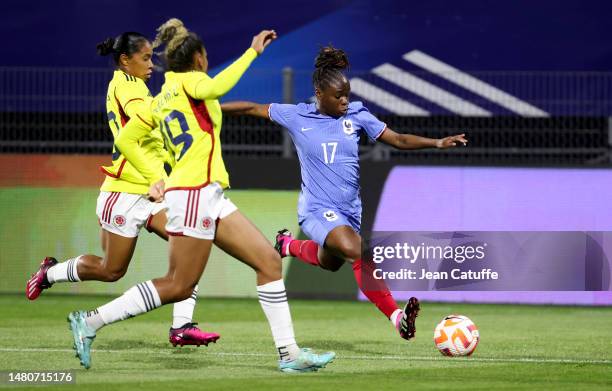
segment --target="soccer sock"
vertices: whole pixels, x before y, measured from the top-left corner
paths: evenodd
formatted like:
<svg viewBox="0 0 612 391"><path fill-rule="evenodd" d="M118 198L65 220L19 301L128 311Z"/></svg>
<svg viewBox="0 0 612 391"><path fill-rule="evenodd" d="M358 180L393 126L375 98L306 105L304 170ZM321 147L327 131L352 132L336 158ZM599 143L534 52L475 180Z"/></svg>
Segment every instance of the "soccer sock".
<svg viewBox="0 0 612 391"><path fill-rule="evenodd" d="M364 264L361 259L360 259L353 262L352 267L356 281L360 289L369 300L371 302L376 305L381 312L384 313L387 318L391 319L391 316L399 309L390 292L382 280L374 280L372 275L373 269L371 264L367 263ZM366 278L366 281L362 280L362 276Z"/></svg>
<svg viewBox="0 0 612 391"><path fill-rule="evenodd" d="M399 330L400 321L402 314L403 316L403 311L398 308L399 309L395 310L389 318L393 326L398 330Z"/></svg>
<svg viewBox="0 0 612 391"><path fill-rule="evenodd" d="M94 309L94 310L87 311L86 318L86 322L89 327L95 331L96 331L105 325L104 321L100 315L98 309Z"/></svg>
<svg viewBox="0 0 612 391"><path fill-rule="evenodd" d="M191 297L180 302L175 303L173 307L173 321L172 328L179 328L184 325L192 322L193 318L194 309L196 304L196 300L198 291L198 285L196 285L192 293Z"/></svg>
<svg viewBox="0 0 612 391"><path fill-rule="evenodd" d="M104 326L118 321L127 319L152 310L161 306L161 301L158 293L151 280L138 284L126 291L123 295L104 305L93 311L90 311L91 315L86 317L86 322L89 327L96 330Z"/></svg>
<svg viewBox="0 0 612 391"><path fill-rule="evenodd" d="M257 290L260 304L268 320L276 347L278 351L280 360L285 361L290 361L295 359L300 355L300 350L295 340L292 322L283 279L271 282L263 285L257 286Z"/></svg>
<svg viewBox="0 0 612 391"><path fill-rule="evenodd" d="M289 254L309 264L316 266L320 266L318 258L318 244L312 240L292 240L289 245Z"/></svg>
<svg viewBox="0 0 612 391"><path fill-rule="evenodd" d="M64 282L75 282L80 281L77 271L77 265L79 260L81 256L79 256L57 264L48 269L46 276L49 283Z"/></svg>

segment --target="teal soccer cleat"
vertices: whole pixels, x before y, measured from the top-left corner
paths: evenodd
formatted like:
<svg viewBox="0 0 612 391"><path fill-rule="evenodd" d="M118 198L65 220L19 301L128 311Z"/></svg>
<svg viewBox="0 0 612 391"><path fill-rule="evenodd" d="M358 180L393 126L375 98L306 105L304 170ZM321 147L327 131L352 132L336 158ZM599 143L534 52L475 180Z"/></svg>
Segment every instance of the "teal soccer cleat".
<svg viewBox="0 0 612 391"><path fill-rule="evenodd" d="M89 328L85 321L85 311L74 311L69 314L67 319L69 323L69 328L72 332L74 340L73 348L75 349L76 355L79 359L81 364L88 370L91 366L91 354L90 352L91 346L96 336L96 332Z"/></svg>
<svg viewBox="0 0 612 391"><path fill-rule="evenodd" d="M311 349L303 348L300 353L297 359L290 361L279 361L279 367L280 371L288 373L313 372L324 367L335 359L335 352L329 352L318 354L313 353Z"/></svg>

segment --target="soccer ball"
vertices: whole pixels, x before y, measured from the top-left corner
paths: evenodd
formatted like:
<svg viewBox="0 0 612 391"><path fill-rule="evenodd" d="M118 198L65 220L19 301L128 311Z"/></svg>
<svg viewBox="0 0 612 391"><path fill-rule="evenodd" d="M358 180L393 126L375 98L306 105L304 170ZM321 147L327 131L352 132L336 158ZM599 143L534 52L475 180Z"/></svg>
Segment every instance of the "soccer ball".
<svg viewBox="0 0 612 391"><path fill-rule="evenodd" d="M434 331L434 342L437 348L443 355L450 356L470 356L476 348L479 342L479 332L477 327L468 317L461 315L449 315L442 320L436 327Z"/></svg>

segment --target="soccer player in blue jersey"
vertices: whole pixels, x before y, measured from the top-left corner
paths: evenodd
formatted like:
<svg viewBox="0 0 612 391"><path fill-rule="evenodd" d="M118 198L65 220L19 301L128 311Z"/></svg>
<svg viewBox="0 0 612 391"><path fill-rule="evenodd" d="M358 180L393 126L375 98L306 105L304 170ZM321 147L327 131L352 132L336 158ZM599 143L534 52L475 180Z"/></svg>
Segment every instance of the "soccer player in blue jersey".
<svg viewBox="0 0 612 391"><path fill-rule="evenodd" d="M403 339L411 339L415 333L415 320L419 310L419 302L413 296L401 311L384 283L372 281L371 264L361 261L361 241L360 230L362 206L360 197L358 144L361 134L365 134L372 140L382 142L402 150L429 148L450 148L467 142L464 133L440 139L431 139L408 134L400 134L392 130L370 113L361 102L349 102L350 83L343 71L350 65L345 51L328 46L321 49L315 61L315 70L312 77L317 103L305 104L260 104L249 102L229 102L221 105L224 113L251 115L269 119L287 129L296 147L301 169L302 187L298 203L298 219L301 230L313 240L296 240L288 230L281 230L276 238L276 248L282 257L290 255L310 264L335 272L346 262L351 262L355 278L362 292L390 320Z"/></svg>

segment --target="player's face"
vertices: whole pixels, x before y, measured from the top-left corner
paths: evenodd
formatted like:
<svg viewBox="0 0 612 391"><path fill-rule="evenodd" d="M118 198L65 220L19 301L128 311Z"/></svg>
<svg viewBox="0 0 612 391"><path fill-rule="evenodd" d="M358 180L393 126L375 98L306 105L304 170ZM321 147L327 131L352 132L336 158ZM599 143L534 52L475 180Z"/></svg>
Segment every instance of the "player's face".
<svg viewBox="0 0 612 391"><path fill-rule="evenodd" d="M318 89L315 92L319 102L319 109L325 114L335 117L339 117L345 115L348 109L350 90L350 83L345 77L343 80L337 83L333 83L322 90Z"/></svg>
<svg viewBox="0 0 612 391"><path fill-rule="evenodd" d="M130 75L140 78L146 81L151 77L153 69L152 55L153 55L151 44L147 41L142 46L139 52L135 53L130 57L122 60L122 64L125 68L124 71Z"/></svg>

